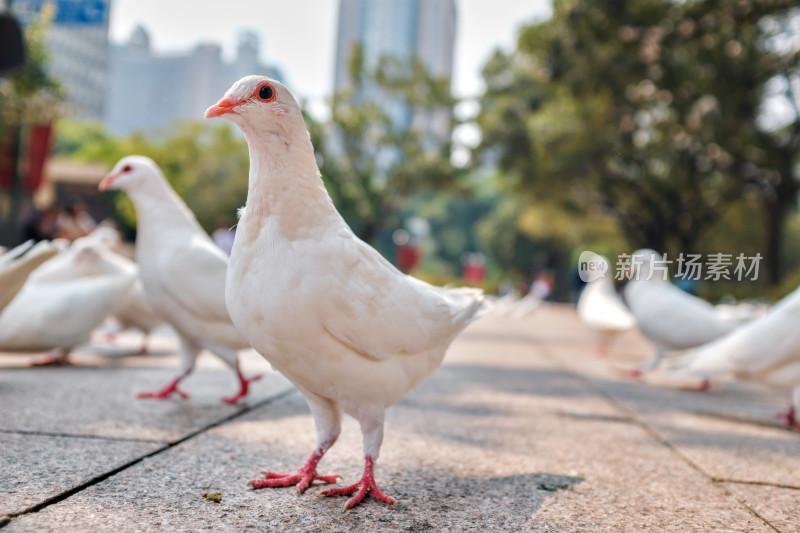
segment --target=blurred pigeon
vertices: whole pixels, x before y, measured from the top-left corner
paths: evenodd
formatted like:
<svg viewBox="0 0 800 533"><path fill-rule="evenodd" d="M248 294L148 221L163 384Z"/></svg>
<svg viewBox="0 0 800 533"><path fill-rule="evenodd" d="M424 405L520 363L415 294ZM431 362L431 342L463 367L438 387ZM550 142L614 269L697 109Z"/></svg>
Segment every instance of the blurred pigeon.
<svg viewBox="0 0 800 533"><path fill-rule="evenodd" d="M44 281L29 280L19 293L0 315L0 351L39 351L55 349L56 355L37 364L63 364L67 362L68 355L73 348L88 341L93 330L107 317L122 295L130 289L136 277L129 274L118 274L68 280ZM80 260L92 261L100 260L92 251L81 255Z"/></svg>
<svg viewBox="0 0 800 533"><path fill-rule="evenodd" d="M225 278L229 259L212 241L196 220L194 215L169 185L158 166L149 158L141 156L128 156L119 161L111 172L99 184L99 190L120 189L126 191L133 202L138 213L136 257L147 299L153 309L173 326L181 341L181 374L160 391L139 394L140 398L167 399L173 394L189 398L177 385L193 370L198 354L205 349L217 355L237 373L241 390L234 396L222 399L227 403L234 404L247 395L250 383L262 377L245 378L239 367L238 352L249 347L232 323L225 305Z"/></svg>
<svg viewBox="0 0 800 533"><path fill-rule="evenodd" d="M731 374L739 379L757 382L774 388L793 392L792 404L787 413L781 415L788 427L800 428L797 416L800 411L800 329L796 326L800 318L800 287L779 302L765 315L712 342L699 347L667 354L665 365L678 373L705 376Z"/></svg>
<svg viewBox="0 0 800 533"><path fill-rule="evenodd" d="M136 278L129 291L121 295L120 299L113 311L113 315L122 329L135 328L141 331L144 335L141 346L138 353L143 354L147 352L147 342L150 332L165 321L155 312L146 300L143 286L139 276L139 268L134 262L111 250L108 246L115 246L115 239L108 239L109 235L103 230L75 240L67 250L35 271L30 278L35 281L55 281L102 275L127 274ZM95 256L97 260L88 260Z"/></svg>
<svg viewBox="0 0 800 533"><path fill-rule="evenodd" d="M348 509L363 500L367 493L390 505L396 501L379 490L374 478L374 465L383 439L384 411L439 367L449 343L482 309L482 291L475 289L445 289L434 287L400 272L372 248L357 238L336 210L322 182L301 110L291 93L281 84L266 77L250 76L237 81L218 103L206 110L206 118L224 116L241 127L250 149L250 173L247 206L239 222L228 274L227 300L233 321L255 349L299 388L309 406L317 427L317 447L297 474L264 473L266 478L249 482L255 488L296 485L301 493L315 480L333 484L337 476L318 475L317 464L339 435L342 411L359 420L364 441L365 467L362 479L351 486L324 490L320 495L353 495L344 506Z"/></svg>
<svg viewBox="0 0 800 533"><path fill-rule="evenodd" d="M616 292L613 282L609 276L608 259L597 254L592 254L590 261L597 262L604 262L607 267L604 274L588 282L582 292L577 305L577 312L580 320L588 327L599 334L597 349L597 354L601 356L607 355L610 344L616 336L632 329L636 324L635 319Z"/></svg>
<svg viewBox="0 0 800 533"><path fill-rule="evenodd" d="M685 349L703 345L728 333L739 325L739 321L726 318L717 313L713 305L680 289L668 281L660 270L659 263L663 260L660 254L652 250L642 249L631 255L631 278L624 290L624 296L640 330L656 346L656 354L639 369L631 372L634 376L655 368L661 361L663 354L668 351ZM703 381L701 389L708 388L709 382Z"/></svg>
<svg viewBox="0 0 800 533"><path fill-rule="evenodd" d="M58 249L47 241L43 241L37 244L32 241L28 241L0 255L0 313L9 304L23 287L31 272L48 260L58 254Z"/></svg>

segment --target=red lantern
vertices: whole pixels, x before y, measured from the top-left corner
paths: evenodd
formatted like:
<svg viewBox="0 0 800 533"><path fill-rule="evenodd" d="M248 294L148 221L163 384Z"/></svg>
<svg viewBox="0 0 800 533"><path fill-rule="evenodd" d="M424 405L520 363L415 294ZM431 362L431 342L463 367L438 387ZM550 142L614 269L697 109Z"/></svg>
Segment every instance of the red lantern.
<svg viewBox="0 0 800 533"><path fill-rule="evenodd" d="M25 188L30 192L35 192L41 185L44 173L44 167L49 155L52 141L52 124L35 124L30 127L29 138L29 143L27 157Z"/></svg>

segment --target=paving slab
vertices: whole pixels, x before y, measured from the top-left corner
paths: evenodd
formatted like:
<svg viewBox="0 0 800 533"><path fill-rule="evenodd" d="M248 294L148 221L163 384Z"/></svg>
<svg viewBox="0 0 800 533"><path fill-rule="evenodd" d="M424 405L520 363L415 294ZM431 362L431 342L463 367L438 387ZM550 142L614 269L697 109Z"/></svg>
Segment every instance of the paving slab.
<svg viewBox="0 0 800 533"><path fill-rule="evenodd" d="M89 367L67 367L63 368L9 369L0 371L0 430L32 432L47 434L133 439L172 442L242 410L248 404L253 404L287 391L291 386L278 373L268 372L262 380L253 384L250 395L242 405L232 406L221 402L221 397L235 393L238 386L232 373L222 369L197 369L182 388L192 397L187 400L176 398L164 401L135 399L136 392L161 388L175 376L175 370L166 368Z"/></svg>
<svg viewBox="0 0 800 533"><path fill-rule="evenodd" d="M629 410L598 391L591 381L567 371L523 323L488 319L475 324L455 342L441 370L387 412L386 436L376 471L379 486L400 501L394 508L371 499L347 513L339 512L344 498L315 498L316 486L299 497L291 488L251 490L244 484L262 469L293 471L304 461L314 444L313 422L302 399L296 393L202 433L36 513L15 518L5 527L9 531L245 531L520 531L775 531L731 492L698 469L634 418ZM339 441L320 464L321 474L340 473L349 484L361 476L361 436L356 423L347 418ZM220 503L208 501L201 494L218 492L223 496ZM571 329L560 324L565 338Z"/></svg>
<svg viewBox="0 0 800 533"><path fill-rule="evenodd" d="M800 531L800 519L797 514L800 510L800 491L777 487L747 484L726 483L725 488L760 515L770 522L779 532L794 533Z"/></svg>
<svg viewBox="0 0 800 533"><path fill-rule="evenodd" d="M3 516L18 514L50 498L55 497L115 468L122 466L164 446L160 443L64 437L49 437L34 435L0 433L0 521Z"/></svg>

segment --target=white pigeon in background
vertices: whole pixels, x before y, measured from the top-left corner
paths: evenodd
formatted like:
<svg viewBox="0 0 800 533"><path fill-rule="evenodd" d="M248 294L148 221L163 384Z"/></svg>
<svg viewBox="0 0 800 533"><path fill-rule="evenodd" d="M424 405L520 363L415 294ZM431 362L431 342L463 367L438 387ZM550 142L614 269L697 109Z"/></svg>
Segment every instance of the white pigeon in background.
<svg viewBox="0 0 800 533"><path fill-rule="evenodd" d="M603 262L606 266L605 273L586 283L577 304L577 314L583 323L598 334L597 354L601 356L607 355L611 343L616 336L630 330L635 327L636 323L635 319L615 290L611 277L608 259L597 254L593 254L587 260L597 264Z"/></svg>
<svg viewBox="0 0 800 533"><path fill-rule="evenodd" d="M122 329L135 328L143 333L142 345L137 353L142 354L147 352L148 338L151 331L165 322L152 308L146 300L143 285L139 277L139 268L134 262L113 251L109 246L114 246L114 241L104 234L99 236L94 232L88 236L77 239L58 257L44 264L31 275L31 281L49 281L66 280L103 275L126 274L137 278L128 292L122 294L112 313ZM89 250L103 260L80 260Z"/></svg>
<svg viewBox="0 0 800 533"><path fill-rule="evenodd" d="M28 241L0 255L0 313L11 302L23 287L32 272L41 265L59 253L58 249L46 240L36 244L32 241Z"/></svg>
<svg viewBox="0 0 800 533"><path fill-rule="evenodd" d="M65 364L72 349L88 341L93 330L108 316L123 294L128 291L135 280L135 276L125 273L76 279L47 281L30 279L7 307L0 314L0 351L41 351L55 349L56 354L35 364ZM90 249L78 256L75 261L103 261L101 257Z"/></svg>
<svg viewBox="0 0 800 533"><path fill-rule="evenodd" d="M661 361L663 354L669 351L686 349L702 345L729 333L739 325L739 321L722 317L711 304L684 291L665 279L665 273L660 270L663 265L661 255L651 249L641 249L631 255L631 277L624 290L625 301L635 318L640 331L655 345L656 354L639 369L632 371L632 375L637 375L655 368ZM701 385L701 389L709 388L708 380L704 380Z"/></svg>
<svg viewBox="0 0 800 533"><path fill-rule="evenodd" d="M122 189L129 195L137 210L137 230L136 257L148 302L156 312L171 324L178 334L181 344L181 374L160 391L139 394L140 398L167 399L173 394L188 398L187 394L178 388L178 383L193 370L198 354L205 349L217 355L236 372L241 389L235 396L223 398L226 403L235 403L247 395L250 383L262 376L245 378L239 366L238 352L250 347L232 323L225 304L225 279L229 259L212 241L196 220L195 216L169 185L156 163L149 158L141 156L128 156L119 161L99 185L99 190Z"/></svg>
<svg viewBox="0 0 800 533"><path fill-rule="evenodd" d="M249 482L255 488L296 485L301 493L315 480L334 483L337 476L320 476L316 470L318 462L339 436L342 411L359 420L363 436L365 464L362 480L350 486L325 490L320 495L351 495L344 508L353 507L368 494L386 503L396 502L378 489L373 470L383 438L384 411L439 367L449 343L475 317L483 303L480 289L439 289L400 272L372 248L356 237L337 211L322 182L300 107L290 92L278 82L265 77L250 76L237 81L218 103L206 110L206 118L224 116L242 128L250 150L249 189L246 210L242 213L231 257L226 296L232 320L256 350L297 387L307 401L317 427L317 447L297 474L265 473L266 478Z"/></svg>
<svg viewBox="0 0 800 533"><path fill-rule="evenodd" d="M667 354L665 365L679 373L700 376L712 376L731 373L736 378L760 383L778 389L793 392L792 403L788 411L781 415L787 426L800 430L798 415L800 411L800 327L800 287L779 302L765 315L708 344L691 349Z"/></svg>

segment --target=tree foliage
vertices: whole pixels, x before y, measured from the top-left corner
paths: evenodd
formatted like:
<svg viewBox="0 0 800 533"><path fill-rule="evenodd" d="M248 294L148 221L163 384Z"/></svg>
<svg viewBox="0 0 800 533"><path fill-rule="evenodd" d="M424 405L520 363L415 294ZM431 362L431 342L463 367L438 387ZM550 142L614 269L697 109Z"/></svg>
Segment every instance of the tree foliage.
<svg viewBox="0 0 800 533"><path fill-rule="evenodd" d="M552 20L531 25L521 32L517 50L510 54L497 53L484 68L487 90L481 101L482 111L478 121L484 135L479 154L515 175L513 186L530 195L569 206L590 215L596 208L614 217L632 245L672 251L691 251L704 231L716 224L742 196L758 197L762 203L767 233L765 248L773 280L779 275L779 242L784 219L795 202L798 184L794 171L800 140L800 116L790 80L797 78L800 46L784 22L799 15L789 0L715 0L679 3L656 0L569 0L556 2ZM785 99L794 109L789 121L771 129L763 125L764 102L775 84L784 88Z"/></svg>
<svg viewBox="0 0 800 533"><path fill-rule="evenodd" d="M350 84L332 96L330 122L321 125L309 119L309 127L325 184L340 212L362 238L374 243L385 225L398 224L394 217L412 193L422 190L454 189L458 171L450 162L451 133L454 123L452 109L456 101L451 96L449 79L432 76L418 59L382 58L373 69L366 65L359 46L355 46L350 58L349 69ZM440 124L438 133L426 121L432 118Z"/></svg>

